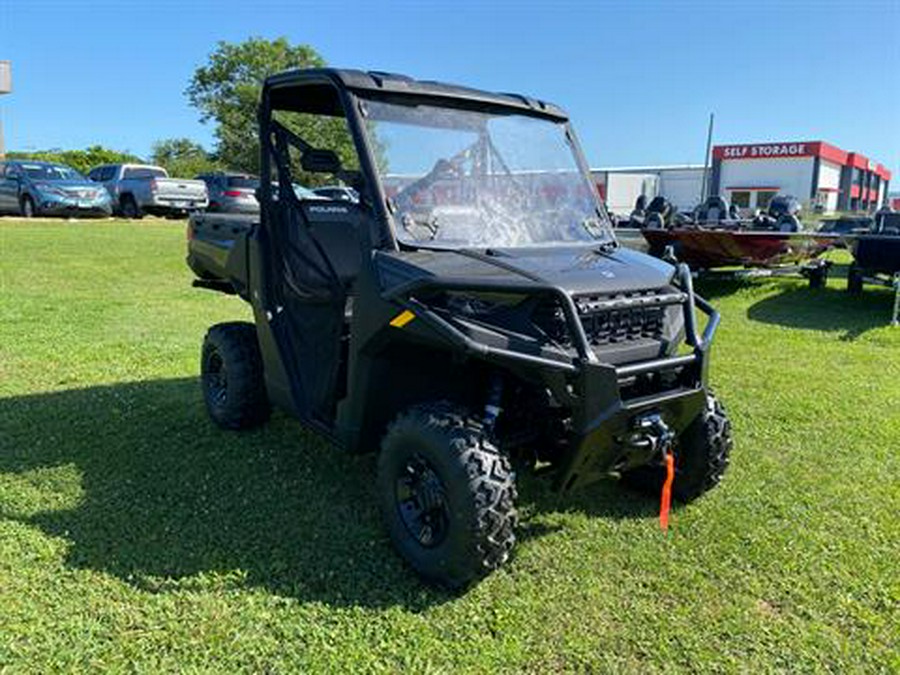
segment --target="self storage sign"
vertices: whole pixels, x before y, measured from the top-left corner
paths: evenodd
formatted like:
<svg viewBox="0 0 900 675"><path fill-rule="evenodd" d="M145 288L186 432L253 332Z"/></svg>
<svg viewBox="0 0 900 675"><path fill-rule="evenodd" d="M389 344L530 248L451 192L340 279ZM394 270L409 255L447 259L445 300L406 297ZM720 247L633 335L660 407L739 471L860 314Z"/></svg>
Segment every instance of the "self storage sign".
<svg viewBox="0 0 900 675"><path fill-rule="evenodd" d="M745 145L729 146L724 146L720 148L719 156L723 159L744 159L790 157L808 156L813 154L808 143L781 143L779 144Z"/></svg>

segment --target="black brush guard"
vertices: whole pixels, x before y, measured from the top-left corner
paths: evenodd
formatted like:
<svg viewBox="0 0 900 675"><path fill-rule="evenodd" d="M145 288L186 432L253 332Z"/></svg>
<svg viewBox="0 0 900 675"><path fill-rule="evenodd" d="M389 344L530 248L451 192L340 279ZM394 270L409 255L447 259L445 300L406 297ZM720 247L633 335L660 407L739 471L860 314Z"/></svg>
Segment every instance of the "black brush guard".
<svg viewBox="0 0 900 675"><path fill-rule="evenodd" d="M499 281L472 282L434 277L412 280L386 291L382 297L407 309L454 348L470 356L500 365L537 369L545 374L548 386L561 401L572 408L573 435L557 478L558 486L566 491L616 472L654 461L652 444L633 443L635 432L647 415L659 415L677 436L684 430L704 408L709 349L720 321L720 315L706 300L694 294L690 269L681 263L676 270L681 292L604 301L612 309L654 306L681 305L684 317L685 343L692 349L689 353L616 366L602 362L590 345L573 298L561 287L533 282ZM484 344L473 339L413 296L418 293L437 291L490 292L528 295L545 294L558 300L577 357L558 360ZM651 393L627 398L621 393L639 378L658 378L665 374L674 385L659 387ZM708 316L708 323L700 335L696 315L697 308Z"/></svg>

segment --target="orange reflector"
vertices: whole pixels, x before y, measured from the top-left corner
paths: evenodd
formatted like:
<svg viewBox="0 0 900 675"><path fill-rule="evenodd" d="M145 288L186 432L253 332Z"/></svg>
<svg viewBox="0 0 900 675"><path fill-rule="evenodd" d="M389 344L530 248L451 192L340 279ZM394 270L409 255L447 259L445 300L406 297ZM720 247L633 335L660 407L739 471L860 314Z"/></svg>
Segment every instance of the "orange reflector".
<svg viewBox="0 0 900 675"><path fill-rule="evenodd" d="M660 527L663 531L667 531L669 523L669 514L671 502L671 489L674 478L674 453L668 452L665 457L666 473L666 477L662 488L659 519Z"/></svg>
<svg viewBox="0 0 900 675"><path fill-rule="evenodd" d="M409 310L404 310L390 321L390 324L392 327L401 328L405 326L415 318L415 314Z"/></svg>

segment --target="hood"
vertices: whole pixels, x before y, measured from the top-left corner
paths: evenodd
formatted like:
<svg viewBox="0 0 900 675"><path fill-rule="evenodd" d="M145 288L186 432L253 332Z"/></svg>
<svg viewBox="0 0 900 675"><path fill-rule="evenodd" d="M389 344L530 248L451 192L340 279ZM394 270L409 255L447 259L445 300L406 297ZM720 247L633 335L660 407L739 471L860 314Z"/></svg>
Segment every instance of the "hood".
<svg viewBox="0 0 900 675"><path fill-rule="evenodd" d="M671 283L675 270L673 266L643 253L622 247L610 253L601 253L596 245L586 246L464 250L423 250L385 254L393 262L382 266L382 281L387 287L425 274L451 280L490 281L508 280L517 282L531 281L560 287L570 294L629 292L663 287Z"/></svg>
<svg viewBox="0 0 900 675"><path fill-rule="evenodd" d="M51 180L53 179L33 179L32 182L36 185L50 185L56 188L67 190L101 189L104 186L87 179Z"/></svg>

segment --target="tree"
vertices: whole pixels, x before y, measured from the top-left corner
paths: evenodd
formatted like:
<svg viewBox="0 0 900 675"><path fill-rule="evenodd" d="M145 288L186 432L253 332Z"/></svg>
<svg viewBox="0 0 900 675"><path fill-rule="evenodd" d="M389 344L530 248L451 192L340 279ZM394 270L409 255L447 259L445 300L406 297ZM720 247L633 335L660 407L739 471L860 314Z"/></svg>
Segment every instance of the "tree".
<svg viewBox="0 0 900 675"><path fill-rule="evenodd" d="M130 153L118 151L106 148L100 145L95 145L82 150L68 150L54 149L30 152L13 152L7 153L8 159L28 159L58 163L69 166L82 173L86 173L93 167L104 164L121 163L141 163L142 159Z"/></svg>
<svg viewBox="0 0 900 675"><path fill-rule="evenodd" d="M153 144L151 161L165 168L172 177L191 178L201 173L218 170L221 168L219 164L201 145L186 138L161 139Z"/></svg>
<svg viewBox="0 0 900 675"><path fill-rule="evenodd" d="M196 70L185 93L194 107L201 112L201 121L215 123L216 153L220 161L230 167L252 173L259 173L259 152L257 128L257 108L263 82L268 75L295 68L321 67L325 65L324 59L309 45L291 45L285 37L271 41L256 37L237 44L222 41L210 55L207 64ZM329 136L330 129L299 122L292 128L309 142L315 145Z"/></svg>

